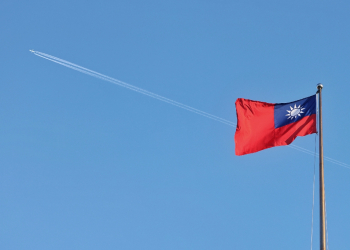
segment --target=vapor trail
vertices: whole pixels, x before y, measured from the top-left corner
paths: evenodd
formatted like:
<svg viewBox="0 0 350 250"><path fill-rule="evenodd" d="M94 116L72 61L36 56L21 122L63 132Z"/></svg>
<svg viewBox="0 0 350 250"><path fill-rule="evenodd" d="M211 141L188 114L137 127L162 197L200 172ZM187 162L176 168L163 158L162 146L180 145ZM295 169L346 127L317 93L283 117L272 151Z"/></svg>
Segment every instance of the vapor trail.
<svg viewBox="0 0 350 250"><path fill-rule="evenodd" d="M178 102L143 89L127 83L121 81L86 68L62 59L37 51L30 50L33 54L40 57L53 62L80 72L89 75L112 83L117 85L134 91L145 95L164 102L200 115L222 123L230 126L235 127L236 123L227 120L208 113ZM324 157L325 160L340 166L350 169L350 165L336 160L329 157ZM311 151L301 147L290 144L289 147L307 154L314 156L316 154Z"/></svg>
<svg viewBox="0 0 350 250"><path fill-rule="evenodd" d="M350 165L344 163L336 160L332 158L324 156L324 158L325 160L333 163L343 167L348 168L350 169ZM292 148L303 152L310 155L314 156L315 154L314 152L301 147L296 145L290 144L291 145L287 145ZM317 154L316 152L316 156L319 156L318 152Z"/></svg>
<svg viewBox="0 0 350 250"><path fill-rule="evenodd" d="M34 54L45 59L49 60L64 66L78 71L98 78L104 80L140 93L151 97L159 100L173 105L206 117L234 127L236 124L232 122L205 112L192 107L175 101L145 90L118 80L88 69L72 63L50 55L41 52L33 51Z"/></svg>

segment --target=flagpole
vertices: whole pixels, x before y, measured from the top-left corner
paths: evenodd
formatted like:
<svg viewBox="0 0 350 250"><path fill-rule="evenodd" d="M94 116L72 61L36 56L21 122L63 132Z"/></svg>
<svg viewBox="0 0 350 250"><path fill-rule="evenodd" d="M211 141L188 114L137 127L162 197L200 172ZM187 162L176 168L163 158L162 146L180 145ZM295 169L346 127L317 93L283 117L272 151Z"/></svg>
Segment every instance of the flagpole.
<svg viewBox="0 0 350 250"><path fill-rule="evenodd" d="M324 172L323 151L323 145L322 124L322 98L321 94L323 86L322 84L318 84L317 86L318 92L317 90L319 101L319 132L318 130L319 136L319 183L320 205L320 250L326 250L326 236L325 215L325 198L324 177Z"/></svg>

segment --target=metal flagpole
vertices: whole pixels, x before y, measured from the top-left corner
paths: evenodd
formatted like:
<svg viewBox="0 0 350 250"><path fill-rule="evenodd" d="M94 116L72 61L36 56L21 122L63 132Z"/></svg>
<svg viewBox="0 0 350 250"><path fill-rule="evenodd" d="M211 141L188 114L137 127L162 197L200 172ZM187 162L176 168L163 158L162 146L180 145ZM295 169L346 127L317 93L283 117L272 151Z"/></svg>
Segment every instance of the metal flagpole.
<svg viewBox="0 0 350 250"><path fill-rule="evenodd" d="M319 136L319 183L320 205L320 250L326 250L326 235L325 216L325 199L324 178L324 171L323 150L323 146L322 125L322 98L321 94L323 86L322 84L318 84L317 86L318 92L317 90L319 101L319 132L318 130Z"/></svg>

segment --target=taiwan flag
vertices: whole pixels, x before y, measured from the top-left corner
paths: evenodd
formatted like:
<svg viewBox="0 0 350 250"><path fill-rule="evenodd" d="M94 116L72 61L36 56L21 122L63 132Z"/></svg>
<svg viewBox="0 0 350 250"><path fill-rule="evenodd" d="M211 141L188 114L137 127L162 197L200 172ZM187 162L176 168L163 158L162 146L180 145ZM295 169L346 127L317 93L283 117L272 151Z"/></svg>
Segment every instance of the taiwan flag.
<svg viewBox="0 0 350 250"><path fill-rule="evenodd" d="M316 131L316 95L314 95L303 99L288 103L282 103L274 104L240 98L236 100L237 126L235 136L235 151L236 155L243 155L260 151L271 147L287 145L294 141L297 136L303 136L318 132Z"/></svg>

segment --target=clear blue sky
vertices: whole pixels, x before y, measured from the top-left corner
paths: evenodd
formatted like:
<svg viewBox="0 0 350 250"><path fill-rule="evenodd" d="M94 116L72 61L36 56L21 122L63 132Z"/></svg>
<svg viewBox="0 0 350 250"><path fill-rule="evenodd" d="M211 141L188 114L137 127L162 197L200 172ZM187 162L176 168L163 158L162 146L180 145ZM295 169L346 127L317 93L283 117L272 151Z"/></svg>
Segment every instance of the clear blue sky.
<svg viewBox="0 0 350 250"><path fill-rule="evenodd" d="M42 59L28 52L32 49L53 55L231 121L236 123L235 100L240 97L268 102L289 102L315 94L317 83L323 82L324 136L325 155L350 165L348 100L350 71L350 3L346 1L181 1L14 1L4 0L0 9L0 139L0 235L1 249L199 249L309 249L311 232L312 186L315 157L287 147L278 147L239 157L234 154L234 128ZM326 161L325 172L329 241L330 249L349 249L350 217L350 169ZM293 144L314 151L315 135L297 138ZM319 249L318 215L318 192L316 192L314 249Z"/></svg>

